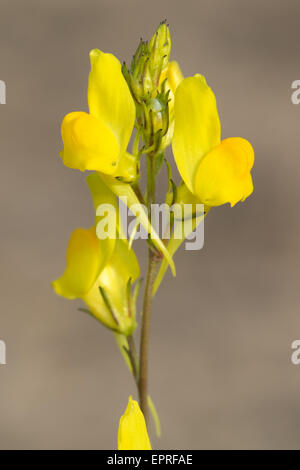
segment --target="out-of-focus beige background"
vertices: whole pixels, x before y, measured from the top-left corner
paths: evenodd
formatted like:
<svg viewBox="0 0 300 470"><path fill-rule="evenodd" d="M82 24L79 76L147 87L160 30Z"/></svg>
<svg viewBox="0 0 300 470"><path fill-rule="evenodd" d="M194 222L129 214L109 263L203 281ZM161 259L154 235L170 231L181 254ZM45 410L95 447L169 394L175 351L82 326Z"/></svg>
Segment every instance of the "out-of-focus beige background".
<svg viewBox="0 0 300 470"><path fill-rule="evenodd" d="M118 421L130 393L136 395L133 383L110 333L90 318L77 311L81 302L71 302L53 295L49 282L63 271L66 244L71 231L78 226L88 227L93 221L92 206L83 175L64 167L58 155L61 148L60 121L67 112L87 109L86 94L90 49L96 47L113 53L121 59L129 60L140 37L150 38L159 21L167 17L173 38L172 57L180 62L185 75L202 72L217 94L223 137L244 136L253 143L256 153L253 196L233 209L222 207L211 211L205 226L205 248L198 252L180 251L176 258L178 273L176 280L168 276L154 303L151 337L150 371L151 395L161 415L163 434L160 440L153 437L153 447L185 449L300 448L300 368L291 364L291 342L300 338L299 283L300 242L299 237L300 107L291 104L291 82L300 78L299 42L300 1L254 0L95 0L1 1L0 30L0 79L7 83L7 104L0 106L1 197L0 338L7 343L7 366L0 366L0 448L5 449L68 449L115 448Z"/></svg>

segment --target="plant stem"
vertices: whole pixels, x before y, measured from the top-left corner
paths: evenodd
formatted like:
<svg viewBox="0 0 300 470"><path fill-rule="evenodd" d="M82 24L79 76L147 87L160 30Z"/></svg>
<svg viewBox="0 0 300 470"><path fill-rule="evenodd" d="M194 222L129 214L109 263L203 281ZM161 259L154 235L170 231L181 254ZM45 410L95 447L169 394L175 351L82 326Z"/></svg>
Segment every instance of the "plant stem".
<svg viewBox="0 0 300 470"><path fill-rule="evenodd" d="M154 281L155 279L156 267L159 260L153 252L149 249L149 254L148 267L145 291L143 308L142 325L141 333L140 356L139 390L140 405L146 421L147 423L148 415L148 406L147 402L148 392L148 358L149 344L150 322L151 317L152 295Z"/></svg>
<svg viewBox="0 0 300 470"><path fill-rule="evenodd" d="M138 183L134 183L132 186L141 204L146 205L142 192Z"/></svg>
<svg viewBox="0 0 300 470"><path fill-rule="evenodd" d="M148 419L148 362L149 340L150 326L153 286L156 272L156 268L160 258L150 247L148 253L148 266L145 289L143 307L140 347L139 368L139 379L138 386L139 392L140 406L145 418L147 424ZM155 154L149 153L147 156L147 204L149 217L151 223L151 204L155 202Z"/></svg>
<svg viewBox="0 0 300 470"><path fill-rule="evenodd" d="M151 153L147 156L147 202L148 214L151 222L151 204L155 202L155 154Z"/></svg>

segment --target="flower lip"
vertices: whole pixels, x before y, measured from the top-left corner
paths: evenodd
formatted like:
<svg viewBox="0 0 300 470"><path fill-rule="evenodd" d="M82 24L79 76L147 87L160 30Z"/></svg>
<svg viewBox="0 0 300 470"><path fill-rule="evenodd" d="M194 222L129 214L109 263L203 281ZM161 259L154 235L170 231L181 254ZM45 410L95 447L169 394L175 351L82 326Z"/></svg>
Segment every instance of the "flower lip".
<svg viewBox="0 0 300 470"><path fill-rule="evenodd" d="M87 170L97 170L102 171L108 174L113 174L116 170L116 166L119 158L120 148L115 136L109 127L102 121L84 112L73 112L65 116L63 120L61 130L64 147L61 156L66 166L84 171Z"/></svg>
<svg viewBox="0 0 300 470"><path fill-rule="evenodd" d="M218 206L223 204L230 203L233 207L238 201L243 201L253 192L253 184L250 172L254 162L254 151L251 145L246 139L236 137L223 140L220 144L207 153L200 162L195 173L193 188L193 193L205 204L212 206Z"/></svg>

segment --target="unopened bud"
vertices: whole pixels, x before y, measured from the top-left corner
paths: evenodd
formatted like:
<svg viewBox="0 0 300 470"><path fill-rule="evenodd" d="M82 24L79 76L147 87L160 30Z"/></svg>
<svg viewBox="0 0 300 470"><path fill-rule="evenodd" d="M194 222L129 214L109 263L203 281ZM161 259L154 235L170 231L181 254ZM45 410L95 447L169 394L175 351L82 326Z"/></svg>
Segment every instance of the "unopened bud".
<svg viewBox="0 0 300 470"><path fill-rule="evenodd" d="M124 63L122 69L125 78L131 90L133 96L138 103L146 102L154 97L159 87L161 74L163 70L167 68L171 49L171 42L169 28L165 22L162 22L157 29L149 43L141 39L138 47L134 55L129 70Z"/></svg>
<svg viewBox="0 0 300 470"><path fill-rule="evenodd" d="M158 132L158 131L162 131L164 124L164 112L162 104L157 98L153 98L150 102L149 107L151 114L152 126L154 134Z"/></svg>
<svg viewBox="0 0 300 470"><path fill-rule="evenodd" d="M149 66L149 50L148 43L141 40L136 52L133 57L129 71L125 63L124 63L122 67L122 71L125 78L129 86L133 96L138 103L139 103L150 98L152 94L153 90L153 83L151 74Z"/></svg>
<svg viewBox="0 0 300 470"><path fill-rule="evenodd" d="M171 48L171 41L169 28L165 21L160 24L149 43L150 63L150 68L152 76L153 82L156 88L158 87L160 76L162 71L167 67L169 59Z"/></svg>

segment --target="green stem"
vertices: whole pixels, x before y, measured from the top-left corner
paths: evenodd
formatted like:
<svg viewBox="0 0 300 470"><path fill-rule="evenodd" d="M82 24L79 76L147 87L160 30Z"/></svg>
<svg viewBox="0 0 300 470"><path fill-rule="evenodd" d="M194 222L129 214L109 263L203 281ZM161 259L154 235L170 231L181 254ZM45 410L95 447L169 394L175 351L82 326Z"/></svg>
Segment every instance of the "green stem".
<svg viewBox="0 0 300 470"><path fill-rule="evenodd" d="M155 167L154 169L155 163L155 154L151 153L152 154L147 155L147 202L148 214L151 222L151 204L155 202Z"/></svg>
<svg viewBox="0 0 300 470"><path fill-rule="evenodd" d="M142 326L141 333L140 352L139 388L140 405L146 421L147 423L148 417L148 358L149 344L150 322L151 316L152 296L153 286L155 278L157 264L159 260L152 250L149 249L148 260L148 267L144 299L143 307Z"/></svg>
<svg viewBox="0 0 300 470"><path fill-rule="evenodd" d="M149 341L150 325L152 301L152 294L158 258L151 248L148 249L148 266L145 289L143 307L140 347L139 370L139 391L140 405L146 421L148 420L148 361ZM154 167L155 163L155 154L149 153L147 156L147 201L148 215L151 223L151 204L155 202L155 171Z"/></svg>
<svg viewBox="0 0 300 470"><path fill-rule="evenodd" d="M132 185L132 186L141 204L146 205L145 202L142 192L138 183L139 182L137 182Z"/></svg>

